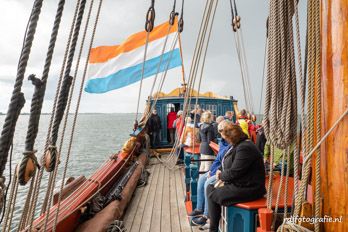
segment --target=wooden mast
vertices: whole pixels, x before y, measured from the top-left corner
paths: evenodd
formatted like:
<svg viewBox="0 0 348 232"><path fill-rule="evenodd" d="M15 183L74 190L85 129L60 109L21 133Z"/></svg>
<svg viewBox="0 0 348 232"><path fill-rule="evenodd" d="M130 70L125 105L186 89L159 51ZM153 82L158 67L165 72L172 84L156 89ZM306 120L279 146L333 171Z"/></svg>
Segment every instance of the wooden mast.
<svg viewBox="0 0 348 232"><path fill-rule="evenodd" d="M323 136L348 107L348 0L321 0L321 27L322 83L322 128L321 132ZM348 231L348 117L345 117L327 139L321 147L322 156L321 163L321 191L323 199L323 214L331 217L342 217L342 223L324 223L324 231Z"/></svg>

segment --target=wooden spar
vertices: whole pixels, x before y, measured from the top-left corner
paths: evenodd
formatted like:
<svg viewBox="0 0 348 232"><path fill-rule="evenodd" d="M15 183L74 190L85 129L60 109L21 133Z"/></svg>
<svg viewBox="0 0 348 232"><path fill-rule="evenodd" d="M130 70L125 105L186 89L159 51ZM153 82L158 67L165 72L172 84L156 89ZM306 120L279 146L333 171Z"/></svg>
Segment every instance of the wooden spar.
<svg viewBox="0 0 348 232"><path fill-rule="evenodd" d="M334 122L338 119L348 106L348 4L348 0L321 0L321 37L322 83L322 128L321 132L322 136L330 129ZM324 223L324 231L348 231L348 117L346 116L329 136L321 147L322 156L321 163L321 191L323 199L323 214L331 217L342 217L342 222L338 223Z"/></svg>
<svg viewBox="0 0 348 232"><path fill-rule="evenodd" d="M122 200L117 200L110 202L110 204L97 214L91 219L81 224L77 230L79 232L99 232L106 231L107 227L115 220L119 220L123 215L124 212L132 197L137 185L138 181L145 166L147 161L147 155L143 152L138 159L139 164L130 178L126 185L121 194L122 196Z"/></svg>

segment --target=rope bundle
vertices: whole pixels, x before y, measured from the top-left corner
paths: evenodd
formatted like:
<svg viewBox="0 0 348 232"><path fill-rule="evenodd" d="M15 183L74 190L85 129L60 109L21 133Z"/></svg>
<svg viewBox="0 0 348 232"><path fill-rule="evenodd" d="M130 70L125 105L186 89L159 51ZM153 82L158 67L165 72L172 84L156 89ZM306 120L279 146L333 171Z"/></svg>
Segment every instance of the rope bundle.
<svg viewBox="0 0 348 232"><path fill-rule="evenodd" d="M280 149L284 149L291 145L296 137L297 129L297 101L296 78L293 42L292 20L293 11L292 0L281 2L274 0L270 0L269 32L268 59L267 67L266 92L264 116L265 122L264 127L267 140Z"/></svg>
<svg viewBox="0 0 348 232"><path fill-rule="evenodd" d="M295 56L294 51L292 17L294 12L293 0L289 0L281 2L274 0L270 0L270 12L268 22L269 26L268 31L267 62L266 90L264 116L264 122L263 124L266 136L271 145L270 168L270 172L267 193L267 208L272 209L272 204L273 166L274 146L283 150L281 179L279 188L277 194L275 212L277 214L280 198L280 194L283 187L284 175L286 175L285 182L285 190L287 190L288 186L290 148L292 144L296 142L297 138L297 98L296 79ZM288 164L286 173L284 173L285 156L287 158ZM284 198L287 199L287 191L284 192ZM275 222L273 219L272 227L274 230ZM286 216L286 210L283 215Z"/></svg>

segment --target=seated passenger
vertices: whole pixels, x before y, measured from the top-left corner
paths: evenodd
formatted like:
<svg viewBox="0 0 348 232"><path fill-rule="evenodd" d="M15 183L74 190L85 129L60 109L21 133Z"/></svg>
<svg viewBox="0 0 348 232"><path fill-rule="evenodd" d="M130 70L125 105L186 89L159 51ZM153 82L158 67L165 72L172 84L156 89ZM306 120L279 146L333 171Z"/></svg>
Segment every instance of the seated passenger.
<svg viewBox="0 0 348 232"><path fill-rule="evenodd" d="M262 156L256 147L247 137L240 127L236 125L228 125L222 130L221 134L224 139L234 147L225 154L221 167L217 170L216 175L217 183L214 185L209 185L207 188L208 204L208 213L210 220L210 232L217 232L221 215L221 207L222 205L226 206L248 201L252 201L261 198L266 193L265 184L265 170Z"/></svg>
<svg viewBox="0 0 348 232"><path fill-rule="evenodd" d="M215 141L215 132L214 128L212 124L212 119L211 112L207 111L206 111L202 114L201 119L202 124L199 127L199 136L198 136L200 143L200 158L203 159L215 159L214 153L212 149L209 145L211 141ZM200 163L200 167L199 170L200 172L204 172L208 171L213 161L205 161Z"/></svg>
<svg viewBox="0 0 348 232"><path fill-rule="evenodd" d="M198 180L197 193L197 208L190 213L189 216L196 217L192 219L192 224L200 226L207 224L208 214L208 205L207 200L206 189L209 184L215 183L216 179L215 174L217 170L221 165L222 160L226 152L230 149L231 145L227 143L223 138L219 143L219 150L217 156L215 160L211 166L208 172L200 176ZM226 125L232 122L222 120L217 127L221 132Z"/></svg>

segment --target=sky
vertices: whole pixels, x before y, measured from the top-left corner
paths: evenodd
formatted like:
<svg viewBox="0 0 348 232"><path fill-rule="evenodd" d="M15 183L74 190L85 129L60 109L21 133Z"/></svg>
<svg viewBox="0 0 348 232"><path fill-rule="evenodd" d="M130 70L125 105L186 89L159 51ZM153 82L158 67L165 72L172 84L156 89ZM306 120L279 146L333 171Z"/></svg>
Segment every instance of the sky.
<svg viewBox="0 0 348 232"><path fill-rule="evenodd" d="M231 14L228 0L220 0L218 6L206 60L201 89L202 92L211 91L223 96L235 96L241 109L245 106L240 70L231 23ZM10 99L17 70L17 66L26 26L32 7L33 0L0 0L0 9L4 9L0 15L0 112L6 113ZM266 32L265 22L267 18L269 1L251 0L236 0L238 12L242 19L241 22L243 33L254 104L256 113L259 111L259 101L260 103ZM104 0L93 46L108 45L115 45L120 43L130 35L143 30L145 21L145 15L150 4L151 0ZM22 112L29 112L33 86L27 79L28 75L35 74L40 78L43 67L58 0L43 1L44 3L24 80L22 90L25 95L26 103ZM139 88L139 82L126 87L103 94L91 94L84 92L81 101L80 112L117 113L125 113L136 112L136 108ZM42 112L51 112L56 89L57 82L62 64L66 43L76 1L70 0L66 3L47 86L46 96ZM185 0L184 15L185 26L182 35L182 45L184 65L187 74L190 67L199 27L203 14L205 0ZM157 1L155 3L156 17L155 26L167 20L173 4L173 0ZM169 71L162 92L168 92L180 86L181 80L181 68L176 68ZM140 108L142 110L151 88L153 78L144 79ZM304 1L300 1L300 17L302 38L304 27ZM83 54L78 77L77 86L80 86L81 71L85 63L88 39ZM177 11L180 10L181 0L177 0ZM100 1L95 1L95 5ZM73 106L77 103L73 101Z"/></svg>

